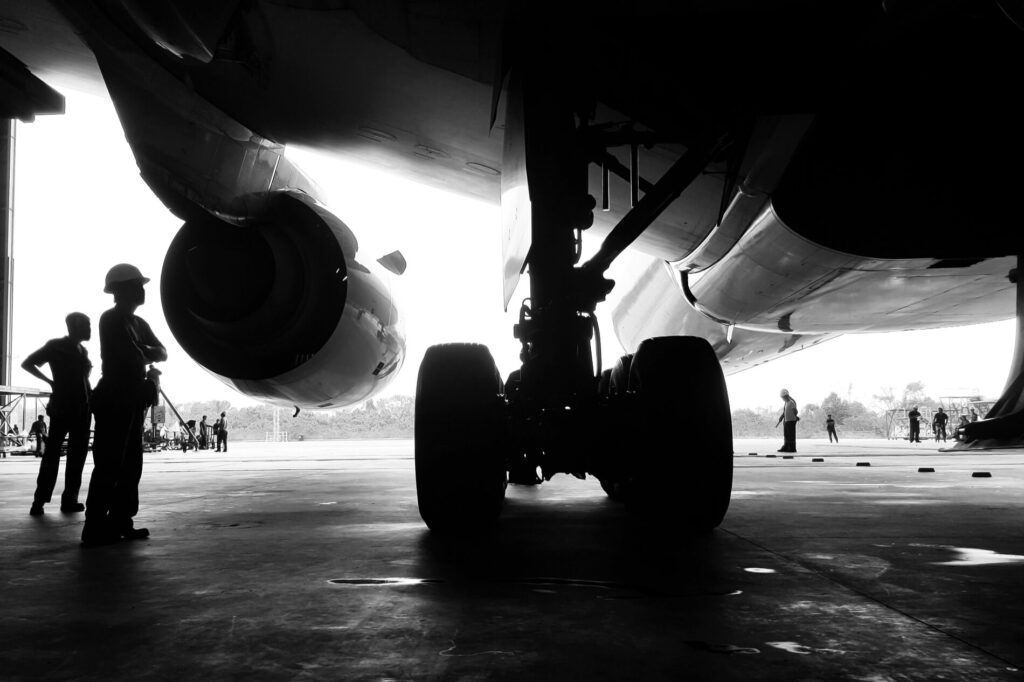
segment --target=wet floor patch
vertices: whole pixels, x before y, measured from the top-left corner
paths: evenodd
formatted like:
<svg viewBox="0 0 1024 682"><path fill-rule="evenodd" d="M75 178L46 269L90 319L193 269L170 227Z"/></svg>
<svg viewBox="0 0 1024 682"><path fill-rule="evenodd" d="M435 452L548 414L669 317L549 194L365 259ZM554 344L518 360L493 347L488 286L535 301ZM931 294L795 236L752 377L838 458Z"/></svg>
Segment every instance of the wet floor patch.
<svg viewBox="0 0 1024 682"><path fill-rule="evenodd" d="M686 644L696 650L725 655L749 655L761 653L759 649L751 647L743 647L731 644L723 643L714 643L702 641L687 641Z"/></svg>
<svg viewBox="0 0 1024 682"><path fill-rule="evenodd" d="M351 586L402 586L426 584L434 584L443 582L442 580L432 579L408 578L359 578L355 579L331 579L326 582L333 584Z"/></svg>
<svg viewBox="0 0 1024 682"><path fill-rule="evenodd" d="M801 655L826 654L845 654L847 651L827 648L816 648L789 641L775 641L773 642L765 642L765 645L794 654Z"/></svg>
<svg viewBox="0 0 1024 682"><path fill-rule="evenodd" d="M946 550L955 553L955 558L946 561L930 562L935 565L952 566L976 566L1020 563L1024 562L1024 555L1003 554L990 550L979 548L971 548L942 545L912 544L911 546Z"/></svg>
<svg viewBox="0 0 1024 682"><path fill-rule="evenodd" d="M560 593L560 588L587 589L599 592L599 599L631 599L647 597L733 597L742 595L744 591L736 589L714 589L696 590L679 593L665 591L650 587L633 585L614 581L610 581L547 577L500 578L466 581L448 581L443 579L403 578L389 577L391 578L343 578L326 580L331 584L354 587L379 587L447 584L459 586L474 585L508 585L525 587L536 593L556 595ZM760 569L769 572L775 572L771 569Z"/></svg>

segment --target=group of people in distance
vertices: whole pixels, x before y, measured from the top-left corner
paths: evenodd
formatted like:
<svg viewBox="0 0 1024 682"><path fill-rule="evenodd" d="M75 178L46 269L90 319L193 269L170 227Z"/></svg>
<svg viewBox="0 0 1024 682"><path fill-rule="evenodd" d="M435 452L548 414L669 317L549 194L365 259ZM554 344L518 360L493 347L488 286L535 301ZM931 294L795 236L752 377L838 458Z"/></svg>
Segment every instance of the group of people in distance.
<svg viewBox="0 0 1024 682"><path fill-rule="evenodd" d="M183 439L182 448L185 452L191 446L203 451L216 445L216 452L227 452L227 444L228 434L226 412L221 412L219 417L211 426L207 421L207 416L203 415L198 425L194 420L188 420L189 434ZM194 435L195 441L191 441Z"/></svg>
<svg viewBox="0 0 1024 682"><path fill-rule="evenodd" d="M82 343L92 338L90 317L77 311L66 316L67 336L49 341L26 358L21 367L50 386L52 391L46 410L51 420L30 514L40 516L55 487L62 444L67 439L67 460L61 510L66 513L86 512L81 540L84 547L149 537L148 529L133 526L139 507L138 488L142 472L142 432L144 413L155 397L152 374L147 378L146 365L167 360L167 351L144 320L134 313L145 301L144 285L150 281L132 264L117 264L106 273L104 291L114 296L114 306L98 318L102 376L94 388L90 386L91 361ZM93 467L85 505L78 500L92 417L96 419L93 441ZM52 378L39 370L48 364Z"/></svg>
<svg viewBox="0 0 1024 682"><path fill-rule="evenodd" d="M783 424L784 442L782 447L777 451L788 453L796 452L796 423L799 419L797 406L795 401L786 389L782 389L779 394L784 404L776 425ZM932 427L935 440L945 442L947 438L947 427L949 416L942 407L938 407L932 421ZM907 414L910 428L908 441L920 443L920 426L921 414L915 405ZM961 428L970 422L978 420L978 413L972 407L970 419L965 415L961 415L958 423L953 433L953 438L958 439ZM830 443L839 441L835 421L832 414L828 414L825 423Z"/></svg>

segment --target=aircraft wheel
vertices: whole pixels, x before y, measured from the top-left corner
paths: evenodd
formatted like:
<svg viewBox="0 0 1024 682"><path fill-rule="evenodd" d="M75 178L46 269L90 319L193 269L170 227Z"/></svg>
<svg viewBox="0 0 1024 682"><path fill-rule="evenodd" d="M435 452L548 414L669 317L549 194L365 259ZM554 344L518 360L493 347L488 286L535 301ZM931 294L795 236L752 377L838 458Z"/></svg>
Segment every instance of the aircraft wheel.
<svg viewBox="0 0 1024 682"><path fill-rule="evenodd" d="M629 387L634 396L637 453L628 490L629 503L653 521L670 523L694 531L706 531L717 527L725 516L731 496L733 457L731 415L724 376L714 351L705 339L694 337L660 337L643 341L635 354L630 368Z"/></svg>
<svg viewBox="0 0 1024 682"><path fill-rule="evenodd" d="M503 412L502 383L490 351L484 345L456 343L431 346L426 352L418 374L415 410L415 470L419 511L426 525L433 531L458 531L482 528L493 523L500 514L507 484L503 429Z"/></svg>
<svg viewBox="0 0 1024 682"><path fill-rule="evenodd" d="M624 491L621 483L616 481L607 479L603 480L598 479L603 491L607 494L608 498L619 503L625 501Z"/></svg>

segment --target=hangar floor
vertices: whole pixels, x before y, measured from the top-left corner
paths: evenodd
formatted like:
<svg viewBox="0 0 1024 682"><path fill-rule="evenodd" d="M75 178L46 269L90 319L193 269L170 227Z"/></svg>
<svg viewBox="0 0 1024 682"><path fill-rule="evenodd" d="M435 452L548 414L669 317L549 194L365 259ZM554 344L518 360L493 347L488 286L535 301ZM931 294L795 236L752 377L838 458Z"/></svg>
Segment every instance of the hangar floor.
<svg viewBox="0 0 1024 682"><path fill-rule="evenodd" d="M8 680L212 679L301 680L995 680L1024 678L1024 451L943 455L927 444L859 440L836 445L801 439L796 459L767 458L778 442L736 441L734 501L722 529L701 538L643 531L619 505L606 499L596 483L563 476L536 488L511 486L503 519L493 534L472 541L444 542L425 531L416 512L411 441L233 443L231 452L148 456L137 525L151 528L150 540L80 549L81 515L63 516L53 503L42 517L28 516L38 459L22 456L0 460L0 678Z"/></svg>

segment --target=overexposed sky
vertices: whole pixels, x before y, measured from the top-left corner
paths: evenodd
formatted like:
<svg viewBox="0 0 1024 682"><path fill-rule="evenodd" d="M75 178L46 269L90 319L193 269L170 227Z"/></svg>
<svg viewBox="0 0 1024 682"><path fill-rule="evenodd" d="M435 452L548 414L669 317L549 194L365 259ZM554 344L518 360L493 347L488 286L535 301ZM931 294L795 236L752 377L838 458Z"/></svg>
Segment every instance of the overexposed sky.
<svg viewBox="0 0 1024 682"><path fill-rule="evenodd" d="M38 383L18 367L25 356L48 339L64 335L64 314L76 309L97 320L113 299L102 292L104 275L111 265L120 262L136 263L153 282L147 287L147 304L138 311L168 348L170 357L163 367L163 387L174 403L219 398L237 405L255 404L210 376L180 350L163 320L158 285L164 253L181 223L160 204L141 179L110 102L104 99L67 91L67 114L18 125L15 212L15 271L14 386L34 386ZM431 189L307 150L294 149L288 154L326 190L329 207L358 234L362 259L372 260L397 248L404 252L410 267L394 284L400 311L404 313L409 352L403 371L386 393L414 394L418 363L429 344L471 340L489 345L503 375L517 367L519 345L510 332L525 288L521 286L507 314L501 310L500 213L497 206ZM787 387L800 403L818 402L831 391L865 402L888 385L898 393L909 381L923 381L929 396L978 394L995 398L1001 390L1012 352L1015 325L1011 321L948 330L848 336L728 378L732 407L776 406L779 387ZM603 310L606 364L621 353ZM94 337L87 347L99 374L99 341Z"/></svg>

